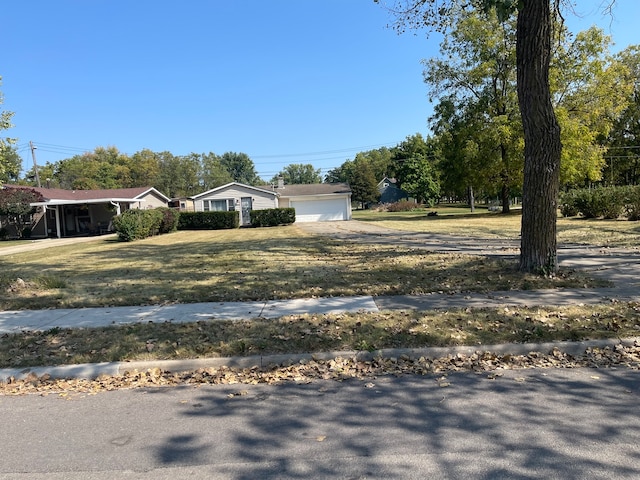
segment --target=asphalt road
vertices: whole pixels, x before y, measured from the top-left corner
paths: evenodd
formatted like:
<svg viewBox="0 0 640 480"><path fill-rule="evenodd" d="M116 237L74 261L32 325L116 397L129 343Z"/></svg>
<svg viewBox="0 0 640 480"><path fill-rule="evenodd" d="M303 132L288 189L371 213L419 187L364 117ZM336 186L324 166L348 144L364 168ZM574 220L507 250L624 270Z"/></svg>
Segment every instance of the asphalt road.
<svg viewBox="0 0 640 480"><path fill-rule="evenodd" d="M609 479L640 478L640 372L626 369L537 369L504 372L503 376L490 379L488 374L458 373L439 379L435 377L382 377L370 383L354 380L341 383L330 381L302 385L190 387L114 391L90 395L0 397L1 441L0 479L237 479L299 479L303 478L382 479Z"/></svg>

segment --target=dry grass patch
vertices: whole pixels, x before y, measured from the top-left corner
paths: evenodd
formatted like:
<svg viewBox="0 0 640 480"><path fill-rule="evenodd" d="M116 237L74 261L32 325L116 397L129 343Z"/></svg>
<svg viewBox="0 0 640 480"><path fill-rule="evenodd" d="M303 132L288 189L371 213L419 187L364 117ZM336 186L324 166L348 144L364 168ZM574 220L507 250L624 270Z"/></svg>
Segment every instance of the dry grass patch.
<svg viewBox="0 0 640 480"><path fill-rule="evenodd" d="M150 323L90 329L54 329L44 332L30 332L0 335L0 367L22 367L77 363L237 356L261 354L304 353L343 350L375 350L387 348L413 348L433 346L478 345L513 342L541 342L637 336L640 331L640 303L613 303L605 306L576 306L556 308L492 308L473 310L431 311L398 311L366 314L316 315L289 316L274 320L197 322L181 324L167 323L158 324Z"/></svg>
<svg viewBox="0 0 640 480"><path fill-rule="evenodd" d="M498 259L456 254L437 254L421 249L400 248L392 245L354 244L311 235L292 227L195 232L179 232L130 243L123 243L110 239L0 257L0 266L2 270L0 310L60 308L222 301L241 301L334 296L420 294L435 292L453 292L595 286L604 285L572 272L565 272L555 279L517 273L515 264ZM25 283L19 288L14 288L18 277Z"/></svg>
<svg viewBox="0 0 640 480"><path fill-rule="evenodd" d="M455 209L445 208L436 216L426 216L429 211L439 211L437 208L413 212L400 212L396 213L369 211L358 211L353 214L354 219L373 223L385 227L405 231L425 233L433 233L463 237L519 239L521 216L519 210L507 215L496 213L487 213L483 210L476 214L464 213L465 209L460 209L454 214ZM599 246L635 248L640 247L640 223L623 220L614 220L571 218L557 218L558 244L585 244Z"/></svg>

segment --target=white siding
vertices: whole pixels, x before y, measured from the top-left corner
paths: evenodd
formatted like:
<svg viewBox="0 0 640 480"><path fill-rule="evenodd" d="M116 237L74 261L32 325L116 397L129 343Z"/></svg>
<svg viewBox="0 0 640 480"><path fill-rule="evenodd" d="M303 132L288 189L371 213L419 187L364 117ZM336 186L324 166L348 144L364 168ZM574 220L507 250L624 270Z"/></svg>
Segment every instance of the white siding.
<svg viewBox="0 0 640 480"><path fill-rule="evenodd" d="M195 211L204 211L204 201L215 200L222 200L233 199L235 210L241 211L241 198L246 197L252 198L252 210L260 210L276 208L278 207L277 197L267 192L247 188L243 188L238 185L233 185L226 188L221 189L204 196L198 197L194 202ZM240 220L241 224L245 223L241 217Z"/></svg>
<svg viewBox="0 0 640 480"><path fill-rule="evenodd" d="M243 197L251 197L253 200L253 209L256 210L276 208L277 206L277 201L275 196L258 191L249 189L244 189L236 187L229 187L229 188L217 191L209 195L198 198L194 203L196 211L203 211L203 200L218 200L231 199L238 200L237 205L239 206L240 199Z"/></svg>
<svg viewBox="0 0 640 480"><path fill-rule="evenodd" d="M163 199L159 197L153 192L150 192L141 198L144 202L138 202L134 208L132 205L132 208L151 209L159 207L166 207L168 206L167 202Z"/></svg>
<svg viewBox="0 0 640 480"><path fill-rule="evenodd" d="M350 202L348 197L336 198L322 198L316 197L304 198L299 197L289 200L289 205L296 210L296 222L309 222L328 221L349 220L351 216Z"/></svg>

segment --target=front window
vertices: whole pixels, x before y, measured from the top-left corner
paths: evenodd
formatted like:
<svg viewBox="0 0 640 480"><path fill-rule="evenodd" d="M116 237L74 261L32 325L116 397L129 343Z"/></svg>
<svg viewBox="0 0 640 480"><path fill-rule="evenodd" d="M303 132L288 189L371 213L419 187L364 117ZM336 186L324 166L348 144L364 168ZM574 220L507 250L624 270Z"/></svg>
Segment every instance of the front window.
<svg viewBox="0 0 640 480"><path fill-rule="evenodd" d="M234 199L223 199L221 200L203 200L203 211L234 211Z"/></svg>

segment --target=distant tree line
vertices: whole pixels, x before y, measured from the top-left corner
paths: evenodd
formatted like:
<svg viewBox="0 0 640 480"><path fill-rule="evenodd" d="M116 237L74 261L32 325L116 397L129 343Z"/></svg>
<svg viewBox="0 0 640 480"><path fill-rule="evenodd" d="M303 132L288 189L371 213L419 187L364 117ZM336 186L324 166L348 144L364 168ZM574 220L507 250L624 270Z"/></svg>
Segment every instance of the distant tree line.
<svg viewBox="0 0 640 480"><path fill-rule="evenodd" d="M327 174L325 182L344 181L351 184L354 199L364 203L374 201L377 194L374 185L386 176L396 178L398 186L420 201L432 202L441 197L467 202L472 208L476 198L491 199L500 203L504 213L508 213L512 199L523 196L524 134L519 110L516 79L516 19L514 15L501 16L494 10L452 9L450 19L451 32L441 44L439 57L424 60L424 79L435 107L429 122L432 134L425 138L417 133L395 147L361 152ZM640 178L640 46L630 46L616 55L610 54L611 40L596 26L572 36L562 24L556 24L558 39L553 52L550 70L550 81L554 109L561 128L562 151L560 166L560 190L598 185L639 185Z"/></svg>

